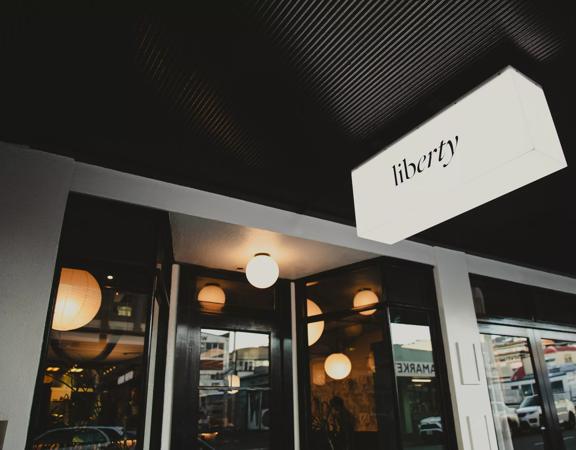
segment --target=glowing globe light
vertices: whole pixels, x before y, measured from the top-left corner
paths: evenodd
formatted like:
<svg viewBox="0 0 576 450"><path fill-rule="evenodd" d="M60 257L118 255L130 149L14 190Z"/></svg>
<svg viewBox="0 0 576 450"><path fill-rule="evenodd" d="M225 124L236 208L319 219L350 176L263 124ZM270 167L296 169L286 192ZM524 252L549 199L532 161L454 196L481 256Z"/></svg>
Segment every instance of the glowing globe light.
<svg viewBox="0 0 576 450"><path fill-rule="evenodd" d="M324 321L319 321L317 322L313 322L308 324L308 346L311 346L318 341L322 334L325 326ZM322 314L322 310L316 303L311 300L307 299L307 316L309 317Z"/></svg>
<svg viewBox="0 0 576 450"><path fill-rule="evenodd" d="M266 253L258 253L249 261L246 267L246 276L249 282L255 287L262 289L272 286L277 280L279 276L279 269L278 265L270 255Z"/></svg>
<svg viewBox="0 0 576 450"><path fill-rule="evenodd" d="M100 287L96 279L88 271L76 269L63 268L61 272L52 324L52 329L60 331L67 331L77 329L82 327L89 323L96 315L101 307L102 295Z"/></svg>
<svg viewBox="0 0 576 450"><path fill-rule="evenodd" d="M324 368L327 374L333 379L337 380L341 380L345 378L350 374L352 367L351 361L345 354L341 353L333 353L327 357L324 364Z"/></svg>
<svg viewBox="0 0 576 450"><path fill-rule="evenodd" d="M226 298L224 290L218 285L211 283L213 284L208 284L201 289L198 294L198 301L219 304L224 305Z"/></svg>
<svg viewBox="0 0 576 450"><path fill-rule="evenodd" d="M228 375L227 378L228 386L232 388L240 387L240 377L235 374L231 374L233 375ZM239 391L237 389L228 391L229 394L235 394Z"/></svg>
<svg viewBox="0 0 576 450"><path fill-rule="evenodd" d="M364 307L365 306L377 304L379 300L377 295L372 291L368 289L363 289L358 292L354 297L353 302L353 306L356 308ZM376 309L372 309L370 310L365 310L358 313L366 316L376 313Z"/></svg>

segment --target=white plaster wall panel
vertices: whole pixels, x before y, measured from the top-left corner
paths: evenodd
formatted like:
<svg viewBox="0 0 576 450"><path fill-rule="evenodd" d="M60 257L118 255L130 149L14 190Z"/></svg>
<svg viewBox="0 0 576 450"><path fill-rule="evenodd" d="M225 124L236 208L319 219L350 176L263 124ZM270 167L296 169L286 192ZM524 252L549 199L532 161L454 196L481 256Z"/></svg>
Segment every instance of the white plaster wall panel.
<svg viewBox="0 0 576 450"><path fill-rule="evenodd" d="M2 216L0 223L0 350L0 420L8 420L4 449L24 449L33 396L55 267L61 228L74 165L71 159L0 143L0 209Z"/></svg>

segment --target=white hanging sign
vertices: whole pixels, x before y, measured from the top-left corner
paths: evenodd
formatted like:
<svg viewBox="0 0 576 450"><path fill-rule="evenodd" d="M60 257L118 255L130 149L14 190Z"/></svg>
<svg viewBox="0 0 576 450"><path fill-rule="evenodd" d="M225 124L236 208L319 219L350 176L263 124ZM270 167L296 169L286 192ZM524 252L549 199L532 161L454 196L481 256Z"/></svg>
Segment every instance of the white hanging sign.
<svg viewBox="0 0 576 450"><path fill-rule="evenodd" d="M542 88L513 68L509 67L459 100L352 171L355 211L358 236L390 244L397 242L566 167L566 162Z"/></svg>

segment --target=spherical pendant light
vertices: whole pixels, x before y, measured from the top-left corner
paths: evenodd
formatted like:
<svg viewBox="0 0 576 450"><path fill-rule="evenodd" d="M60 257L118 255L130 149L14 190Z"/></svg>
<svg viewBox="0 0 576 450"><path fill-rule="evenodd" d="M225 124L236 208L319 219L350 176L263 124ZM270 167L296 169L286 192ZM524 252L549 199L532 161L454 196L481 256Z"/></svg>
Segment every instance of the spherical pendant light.
<svg viewBox="0 0 576 450"><path fill-rule="evenodd" d="M233 374L227 376L228 387L237 388L235 387L240 387L240 378L237 374ZM234 394L238 392L238 390L237 389L233 389L228 391L229 394Z"/></svg>
<svg viewBox="0 0 576 450"><path fill-rule="evenodd" d="M333 379L337 380L341 380L345 378L350 374L352 366L350 359L346 355L342 353L333 353L327 357L324 364L324 368L327 374Z"/></svg>
<svg viewBox="0 0 576 450"><path fill-rule="evenodd" d="M353 306L356 308L377 304L379 300L377 295L369 289L363 289L356 293L353 300ZM372 309L370 310L365 310L358 313L366 316L376 313L376 309Z"/></svg>
<svg viewBox="0 0 576 450"><path fill-rule="evenodd" d="M308 324L308 346L311 346L318 341L322 334L325 326L324 321L319 321L317 322L313 322ZM311 300L307 299L307 316L309 317L322 314L322 310L316 303Z"/></svg>
<svg viewBox="0 0 576 450"><path fill-rule="evenodd" d="M219 304L224 305L226 298L224 290L217 284L213 283L209 283L204 286L198 293L198 301Z"/></svg>
<svg viewBox="0 0 576 450"><path fill-rule="evenodd" d="M52 324L52 329L60 331L67 331L77 329L82 327L89 323L96 315L101 307L102 295L100 287L96 279L88 271L76 269L62 268L58 289Z"/></svg>
<svg viewBox="0 0 576 450"><path fill-rule="evenodd" d="M272 286L277 280L279 276L279 269L278 265L270 255L266 253L258 253L249 261L246 267L246 276L249 282L255 287L263 289Z"/></svg>

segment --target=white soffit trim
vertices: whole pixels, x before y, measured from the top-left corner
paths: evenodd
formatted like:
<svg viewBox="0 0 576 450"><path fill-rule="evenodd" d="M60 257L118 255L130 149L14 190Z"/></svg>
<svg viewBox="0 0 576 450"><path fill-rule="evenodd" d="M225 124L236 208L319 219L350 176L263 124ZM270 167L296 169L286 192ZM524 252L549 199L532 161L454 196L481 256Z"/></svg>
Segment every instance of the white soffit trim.
<svg viewBox="0 0 576 450"><path fill-rule="evenodd" d="M79 193L125 202L172 212L177 212L194 216L273 231L289 235L411 261L435 265L433 246L406 241L393 245L389 245L357 237L353 227L269 207L199 190L117 171L83 163L76 162L71 191ZM485 258L467 255L470 272L478 274L566 292L576 292L576 279L555 274L505 263Z"/></svg>
<svg viewBox="0 0 576 450"><path fill-rule="evenodd" d="M395 243L566 167L566 162L543 91L539 86L509 66L504 70L354 170L352 174L356 219L358 236L390 244Z"/></svg>
<svg viewBox="0 0 576 450"><path fill-rule="evenodd" d="M434 258L431 246L409 241L403 241L393 246L359 238L354 227L291 212L208 192L143 177L83 163L76 163L74 177L71 190L75 192L139 205L182 214L281 233L287 235L373 253L433 265Z"/></svg>

